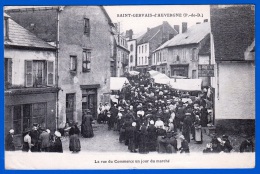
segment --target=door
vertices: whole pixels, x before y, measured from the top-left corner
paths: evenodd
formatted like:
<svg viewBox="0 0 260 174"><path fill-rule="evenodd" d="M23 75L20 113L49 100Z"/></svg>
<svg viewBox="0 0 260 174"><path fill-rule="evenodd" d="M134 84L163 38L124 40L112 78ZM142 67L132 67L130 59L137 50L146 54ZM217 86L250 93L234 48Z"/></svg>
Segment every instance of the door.
<svg viewBox="0 0 260 174"><path fill-rule="evenodd" d="M73 122L73 118L75 106L74 107L75 99L75 94L66 94L66 122Z"/></svg>
<svg viewBox="0 0 260 174"><path fill-rule="evenodd" d="M97 94L96 89L91 89L84 91L84 92L82 96L82 112L83 112L88 109L89 109L94 119L98 118L97 117Z"/></svg>

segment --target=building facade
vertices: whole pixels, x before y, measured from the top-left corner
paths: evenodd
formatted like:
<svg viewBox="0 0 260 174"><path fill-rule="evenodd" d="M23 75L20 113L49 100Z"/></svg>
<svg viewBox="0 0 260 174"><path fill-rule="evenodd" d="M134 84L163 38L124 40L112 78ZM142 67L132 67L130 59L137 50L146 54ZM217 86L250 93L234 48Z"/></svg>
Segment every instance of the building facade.
<svg viewBox="0 0 260 174"><path fill-rule="evenodd" d="M129 56L129 52L126 39L122 34L117 34L116 36L115 34L116 46L116 77L120 77L124 76L125 72L129 71L128 70Z"/></svg>
<svg viewBox="0 0 260 174"><path fill-rule="evenodd" d="M5 91L5 133L8 133L10 129L14 129L15 134L14 139L16 147L21 147L22 143L22 133L27 129L31 128L34 123L38 123L42 127L48 128L53 131L56 129L56 110L57 94L58 90L56 82L57 75L55 71L56 61L56 48L50 45L34 35L11 19L8 15L4 14L4 29L5 33L4 48Z"/></svg>
<svg viewBox="0 0 260 174"><path fill-rule="evenodd" d="M186 78L197 79L198 77L199 52L202 48L209 40L208 39L210 35L210 24L206 21L201 24L197 24L193 26L188 29L182 29L183 33L179 34L170 40L163 44L153 52L152 59L152 68L167 75L172 78ZM185 22L183 25L188 26Z"/></svg>
<svg viewBox="0 0 260 174"><path fill-rule="evenodd" d="M224 5L222 6L211 6L210 10L211 14L211 29L212 33L211 40L212 59L215 60L215 72L216 76L211 80L212 86L215 90L215 114L216 126L220 127L224 127L228 130L236 131L247 134L254 135L255 123L255 46L255 23L254 6L248 5Z"/></svg>
<svg viewBox="0 0 260 174"><path fill-rule="evenodd" d="M97 116L97 103L104 103L110 101L110 77L111 73L112 43L113 32L111 28L113 25L108 15L102 6L63 6L61 7L55 6L53 7L39 7L16 10L7 10L7 13L15 19L18 23L37 35L37 36L50 43L53 43L57 48L58 65L56 70L59 74L58 81L58 85L61 89L58 95L58 109L57 113L58 117L58 127L64 127L66 122L77 122L80 124L82 120L82 112L87 109L90 109L95 119Z"/></svg>
<svg viewBox="0 0 260 174"><path fill-rule="evenodd" d="M142 72L146 72L150 67L151 69L152 61L152 52L161 45L178 34L178 33L175 29L170 26L168 22L164 21L163 24L153 28L147 28L147 32L143 35L142 34L141 39L138 39L137 46L137 59L136 66L137 64L137 69Z"/></svg>

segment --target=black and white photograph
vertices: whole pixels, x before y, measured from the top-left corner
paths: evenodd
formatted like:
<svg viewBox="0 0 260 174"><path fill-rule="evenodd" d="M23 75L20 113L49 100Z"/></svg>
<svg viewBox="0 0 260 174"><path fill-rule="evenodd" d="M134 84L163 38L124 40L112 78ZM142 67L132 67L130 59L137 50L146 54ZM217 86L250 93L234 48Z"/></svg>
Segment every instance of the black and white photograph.
<svg viewBox="0 0 260 174"><path fill-rule="evenodd" d="M194 168L255 168L255 6L247 4L239 5L225 5L184 5L74 6L5 6L3 11L4 33L4 130L5 170L22 169L171 169Z"/></svg>

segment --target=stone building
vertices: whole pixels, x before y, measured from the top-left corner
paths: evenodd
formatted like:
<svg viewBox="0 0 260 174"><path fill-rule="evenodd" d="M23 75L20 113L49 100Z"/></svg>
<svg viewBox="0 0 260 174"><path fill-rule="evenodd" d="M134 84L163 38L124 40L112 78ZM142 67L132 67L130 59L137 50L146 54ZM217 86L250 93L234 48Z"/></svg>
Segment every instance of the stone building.
<svg viewBox="0 0 260 174"><path fill-rule="evenodd" d="M56 129L56 115L57 105L56 107L58 87L57 89L55 66L56 66L56 48L36 36L18 24L13 20L8 15L4 14L4 71L5 89L4 93L5 97L5 104L4 102L5 110L5 134L11 129L14 129L15 134L14 139L16 147L21 147L22 139L22 134L26 129L31 128L34 123L38 123L41 127L45 127L53 131Z"/></svg>
<svg viewBox="0 0 260 174"><path fill-rule="evenodd" d="M5 11L18 23L42 39L54 45L57 49L56 55L58 60L56 70L59 75L57 81L58 85L61 89L58 94L58 109L57 113L58 123L58 127L63 127L66 122L77 122L81 125L82 117L82 112L87 109L90 109L94 117L97 118L97 103L104 103L110 101L110 78L112 57L113 45L112 38L114 34L112 30L113 25L108 15L102 6L49 6L47 7L39 7L16 9L10 9Z"/></svg>
<svg viewBox="0 0 260 174"><path fill-rule="evenodd" d="M198 68L199 58L198 54L201 48L209 41L210 33L210 25L208 21L204 20L205 22L194 25L187 29L187 23L185 22L182 23L182 32L163 44L159 47L153 51L152 62L152 68L160 72L164 73L168 76L172 78L189 78L194 79L198 78Z"/></svg>
<svg viewBox="0 0 260 174"><path fill-rule="evenodd" d="M173 28L172 28L168 22L164 21L163 24L160 25L153 28L147 28L147 32L143 35L142 34L141 39L138 39L137 46L137 56L136 69L142 72L146 72L151 66L152 56L152 52L161 45L178 34L178 32Z"/></svg>

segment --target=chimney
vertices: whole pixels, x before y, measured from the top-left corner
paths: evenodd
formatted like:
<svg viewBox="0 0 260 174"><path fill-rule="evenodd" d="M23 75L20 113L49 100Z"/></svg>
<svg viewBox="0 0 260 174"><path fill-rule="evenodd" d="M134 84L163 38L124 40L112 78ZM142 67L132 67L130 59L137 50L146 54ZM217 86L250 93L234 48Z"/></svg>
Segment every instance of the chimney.
<svg viewBox="0 0 260 174"><path fill-rule="evenodd" d="M201 22L196 22L196 24L201 24Z"/></svg>
<svg viewBox="0 0 260 174"><path fill-rule="evenodd" d="M204 23L208 22L208 19L204 19Z"/></svg>
<svg viewBox="0 0 260 174"><path fill-rule="evenodd" d="M133 35L133 30L131 29L129 30L128 31L130 41L131 40Z"/></svg>
<svg viewBox="0 0 260 174"><path fill-rule="evenodd" d="M179 25L174 25L174 29L178 32L179 35Z"/></svg>
<svg viewBox="0 0 260 174"><path fill-rule="evenodd" d="M187 22L182 22L182 33L185 33L187 30Z"/></svg>
<svg viewBox="0 0 260 174"><path fill-rule="evenodd" d="M149 31L151 29L147 27L147 31Z"/></svg>
<svg viewBox="0 0 260 174"><path fill-rule="evenodd" d="M173 38L174 36L174 34L170 33L169 36L169 40Z"/></svg>

